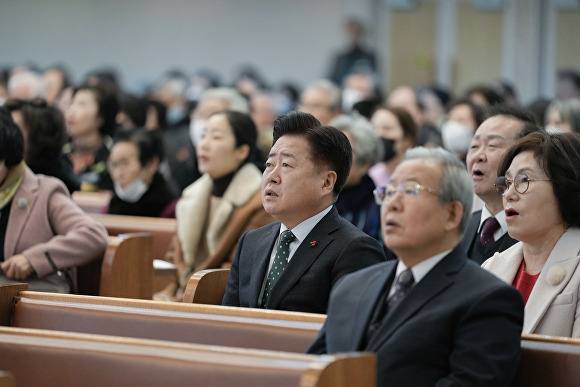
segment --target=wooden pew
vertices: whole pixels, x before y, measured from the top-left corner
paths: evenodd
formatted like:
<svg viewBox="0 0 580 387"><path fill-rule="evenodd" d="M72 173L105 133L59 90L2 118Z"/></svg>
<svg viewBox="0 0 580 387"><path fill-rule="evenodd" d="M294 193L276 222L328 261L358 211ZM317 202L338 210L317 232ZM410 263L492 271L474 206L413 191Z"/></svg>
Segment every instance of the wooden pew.
<svg viewBox="0 0 580 387"><path fill-rule="evenodd" d="M201 313L137 307L137 300L125 300L133 306L127 306L98 303L71 302L66 300L73 299L81 302L84 296L64 295L23 291L11 299L9 295L17 293L17 289L11 288L4 293L4 287L0 286L0 322L16 327L54 330L175 341L179 341L202 344L240 347L304 353L317 334L323 324L316 322L281 320L272 318L250 317L221 314ZM172 303L161 303L156 304L175 304L191 308L194 304Z"/></svg>
<svg viewBox="0 0 580 387"><path fill-rule="evenodd" d="M77 268L78 293L85 295L96 295L116 297L151 299L153 294L153 236L148 233L134 233L115 236L109 236L108 246L102 259Z"/></svg>
<svg viewBox="0 0 580 387"><path fill-rule="evenodd" d="M14 375L10 372L6 371L0 371L0 387L14 387L15 385Z"/></svg>
<svg viewBox="0 0 580 387"><path fill-rule="evenodd" d="M173 237L176 233L176 219L130 216L113 215L107 214L94 213L90 214L93 219L105 226L109 235L114 236L121 234L146 232L153 234L153 258L161 265L155 265L153 280L153 293L163 290L170 282L176 281L177 273L174 265L169 263L161 262L164 258Z"/></svg>
<svg viewBox="0 0 580 387"><path fill-rule="evenodd" d="M561 387L572 386L577 386L580 382L580 339L561 337L557 337L529 334L524 334L522 337L522 357L520 365L513 384L514 387L534 387L557 386Z"/></svg>
<svg viewBox="0 0 580 387"><path fill-rule="evenodd" d="M374 355L366 353L350 353L320 356L231 348L93 335L11 328L0 328L0 364L15 375L19 385L30 387L44 386L77 387L110 386L160 386L169 385L173 387L197 385L202 386L293 386L310 387L375 386L376 365Z"/></svg>
<svg viewBox="0 0 580 387"><path fill-rule="evenodd" d="M109 204L112 194L110 191L91 192L76 191L71 194L73 200L83 211L90 214L94 213L98 214L101 213L102 209Z"/></svg>
<svg viewBox="0 0 580 387"><path fill-rule="evenodd" d="M208 304L215 305L221 305L225 291L229 274L229 269L208 269L196 272L189 278L183 297L183 302L188 303Z"/></svg>

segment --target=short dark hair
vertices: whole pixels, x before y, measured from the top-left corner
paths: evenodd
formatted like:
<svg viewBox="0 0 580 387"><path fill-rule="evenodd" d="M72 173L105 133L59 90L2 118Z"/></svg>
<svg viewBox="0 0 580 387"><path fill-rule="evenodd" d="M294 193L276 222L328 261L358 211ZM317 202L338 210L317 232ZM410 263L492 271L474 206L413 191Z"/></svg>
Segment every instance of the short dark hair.
<svg viewBox="0 0 580 387"><path fill-rule="evenodd" d="M520 122L522 125L520 132L516 139L518 139L530 133L532 127L536 127L536 130L541 129L537 126L540 124L534 114L529 110L525 108L517 107L505 104L498 105L492 106L485 110L484 121L492 117L501 115L509 117Z"/></svg>
<svg viewBox="0 0 580 387"><path fill-rule="evenodd" d="M310 114L298 111L293 111L289 113L281 116L274 121L273 144L275 144L279 138L286 135L291 136L300 136L305 138L310 146L310 157L315 165L324 164L337 173L337 179L333 188L333 195L336 200L348 177L352 163L352 149L349 141L345 134L339 130L331 126L322 126L320 122L315 117Z"/></svg>
<svg viewBox="0 0 580 387"><path fill-rule="evenodd" d="M486 85L475 85L467 90L465 94L466 97L471 99L472 94L479 94L483 96L489 106L493 106L498 105L506 103L505 102L504 98L499 94L491 87Z"/></svg>
<svg viewBox="0 0 580 387"><path fill-rule="evenodd" d="M235 146L237 148L243 145L248 145L250 149L247 157L244 161L244 163L255 161L258 155L257 152L257 129L254 122L248 114L230 110L226 110L213 114L216 115L224 115L231 127L236 141Z"/></svg>
<svg viewBox="0 0 580 387"><path fill-rule="evenodd" d="M508 149L503 156L497 171L499 176L504 176L512 161L518 154L528 151L532 152L534 157L544 172L551 181L558 204L560 214L567 226L580 227L580 195L580 171L578 167L580 163L580 133L549 133L541 129L522 138Z"/></svg>
<svg viewBox="0 0 580 387"><path fill-rule="evenodd" d="M90 91L94 96L98 106L98 115L103 121L103 123L99 129L100 134L113 136L116 128L116 116L119 110L119 102L115 91L111 87L104 84L86 85L86 84L76 88L73 93L73 97L80 91Z"/></svg>
<svg viewBox="0 0 580 387"><path fill-rule="evenodd" d="M22 133L19 127L14 122L8 109L0 106L0 160L4 161L6 167L10 168L22 162L24 155L24 142Z"/></svg>
<svg viewBox="0 0 580 387"><path fill-rule="evenodd" d="M115 144L126 142L134 144L138 150L140 166L145 166L156 157L157 157L160 163L164 158L164 149L163 142L159 134L154 131L149 131L142 129L135 130L130 130L122 131L117 136Z"/></svg>
<svg viewBox="0 0 580 387"><path fill-rule="evenodd" d="M410 113L406 110L400 107L380 106L374 111L384 110L389 112L393 114L397 119L403 131L403 137L409 139L412 143L412 147L416 146L418 142L419 131L418 127Z"/></svg>
<svg viewBox="0 0 580 387"><path fill-rule="evenodd" d="M61 153L63 145L66 143L67 137L64 116L58 108L47 105L45 100L37 99L30 101L15 99L7 101L5 106L12 112L17 110L21 113L26 128L20 128L23 130L27 130L26 151L25 159L30 166L47 160L57 159Z"/></svg>
<svg viewBox="0 0 580 387"><path fill-rule="evenodd" d="M146 120L148 104L147 100L145 98L141 98L131 94L122 94L119 98L119 111L125 113L131 120L136 128L140 128L144 127Z"/></svg>

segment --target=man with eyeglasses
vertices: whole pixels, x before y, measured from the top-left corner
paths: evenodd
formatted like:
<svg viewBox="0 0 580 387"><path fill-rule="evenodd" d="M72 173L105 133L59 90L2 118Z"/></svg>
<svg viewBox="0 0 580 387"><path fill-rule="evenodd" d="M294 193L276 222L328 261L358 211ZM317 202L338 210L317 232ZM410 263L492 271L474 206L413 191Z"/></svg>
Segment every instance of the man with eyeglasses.
<svg viewBox="0 0 580 387"><path fill-rule="evenodd" d="M536 124L534 117L528 111L518 108L505 105L500 105L490 109L487 113L485 121L479 126L475 133L466 158L467 167L472 179L475 194L483 201L484 205L481 210L474 212L463 236L460 246L466 250L468 257L481 264L496 252L501 252L518 242L507 234L507 227L506 218L501 197L496 191L494 185L497 178L497 169L505 150L523 136L539 129Z"/></svg>
<svg viewBox="0 0 580 387"><path fill-rule="evenodd" d="M377 201L382 202L381 211L382 234L386 245L396 253L398 260L388 261L346 276L332 291L326 321L308 353L321 354L354 351L374 352L377 356L377 386L426 385L510 386L518 366L520 355L520 338L523 322L523 301L517 290L484 270L466 257L464 250L458 247L461 235L467 223L473 200L473 190L470 177L457 157L442 149L413 148L407 151L405 160L395 169L389 185L376 189Z"/></svg>

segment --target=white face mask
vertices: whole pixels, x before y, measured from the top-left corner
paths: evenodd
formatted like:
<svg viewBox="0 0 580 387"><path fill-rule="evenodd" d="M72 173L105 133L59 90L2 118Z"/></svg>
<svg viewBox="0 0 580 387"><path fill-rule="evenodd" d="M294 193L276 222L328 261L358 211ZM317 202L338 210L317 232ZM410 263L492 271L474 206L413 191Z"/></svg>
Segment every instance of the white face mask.
<svg viewBox="0 0 580 387"><path fill-rule="evenodd" d="M449 120L442 125L441 130L442 140L444 148L459 154L466 153L469 149L474 133L473 129L467 126L461 124L455 121Z"/></svg>
<svg viewBox="0 0 580 387"><path fill-rule="evenodd" d="M134 203L138 201L144 194L148 189L148 187L141 178L138 178L126 188L122 188L120 185L116 184L114 186L115 191L118 197L122 200L129 203Z"/></svg>
<svg viewBox="0 0 580 387"><path fill-rule="evenodd" d="M362 101L364 98L364 94L360 91L355 89L345 88L342 92L342 108L344 112L350 112L353 106L358 102Z"/></svg>
<svg viewBox="0 0 580 387"><path fill-rule="evenodd" d="M192 120L190 124L190 137L194 147L197 147L200 141L206 126L206 121L197 119L196 120Z"/></svg>

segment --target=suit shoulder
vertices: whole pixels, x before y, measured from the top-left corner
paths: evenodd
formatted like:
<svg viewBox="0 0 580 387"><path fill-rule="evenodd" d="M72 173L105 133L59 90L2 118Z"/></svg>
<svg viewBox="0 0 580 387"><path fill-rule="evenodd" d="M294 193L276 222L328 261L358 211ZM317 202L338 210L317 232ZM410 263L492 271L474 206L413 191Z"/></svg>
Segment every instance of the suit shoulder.
<svg viewBox="0 0 580 387"><path fill-rule="evenodd" d="M256 229L247 231L245 234L246 239L247 238L262 238L263 236L276 231L280 229L281 222L277 221L272 223L271 223Z"/></svg>
<svg viewBox="0 0 580 387"><path fill-rule="evenodd" d="M489 290L502 289L518 291L514 287L500 279L495 275L479 266L478 264L468 258L467 261L459 277L473 286L476 282L478 288L483 290L485 289Z"/></svg>

